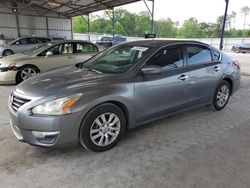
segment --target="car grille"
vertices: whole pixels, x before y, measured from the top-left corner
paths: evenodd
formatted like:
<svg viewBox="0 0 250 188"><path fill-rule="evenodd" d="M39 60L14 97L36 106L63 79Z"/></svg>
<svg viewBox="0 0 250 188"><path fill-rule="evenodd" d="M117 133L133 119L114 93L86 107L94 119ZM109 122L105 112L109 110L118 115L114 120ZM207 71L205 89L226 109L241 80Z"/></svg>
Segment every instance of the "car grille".
<svg viewBox="0 0 250 188"><path fill-rule="evenodd" d="M28 102L30 101L30 100L19 97L13 94L12 93L10 100L10 104L12 108L16 111L23 105Z"/></svg>

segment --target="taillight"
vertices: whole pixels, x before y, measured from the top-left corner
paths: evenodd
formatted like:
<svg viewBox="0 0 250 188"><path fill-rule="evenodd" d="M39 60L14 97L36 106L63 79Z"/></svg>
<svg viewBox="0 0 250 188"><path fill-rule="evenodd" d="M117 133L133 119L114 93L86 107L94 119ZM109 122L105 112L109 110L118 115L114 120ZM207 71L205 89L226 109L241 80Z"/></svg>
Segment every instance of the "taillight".
<svg viewBox="0 0 250 188"><path fill-rule="evenodd" d="M239 70L240 68L240 63L238 61L234 61L233 63Z"/></svg>

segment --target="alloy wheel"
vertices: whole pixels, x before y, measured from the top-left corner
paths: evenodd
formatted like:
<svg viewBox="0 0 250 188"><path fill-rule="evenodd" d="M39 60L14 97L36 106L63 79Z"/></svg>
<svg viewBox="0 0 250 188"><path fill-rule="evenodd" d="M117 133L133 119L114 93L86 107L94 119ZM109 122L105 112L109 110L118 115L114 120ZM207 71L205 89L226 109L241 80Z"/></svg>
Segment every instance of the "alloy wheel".
<svg viewBox="0 0 250 188"><path fill-rule="evenodd" d="M112 113L103 113L95 119L90 128L90 136L91 140L95 145L100 146L107 146L111 144L118 136L120 132L121 127L121 123L120 120L116 114Z"/></svg>
<svg viewBox="0 0 250 188"><path fill-rule="evenodd" d="M219 90L216 97L217 104L219 107L223 107L227 102L229 97L229 90L228 86L224 85L219 89Z"/></svg>
<svg viewBox="0 0 250 188"><path fill-rule="evenodd" d="M28 79L28 78L36 75L37 73L35 69L31 68L24 68L21 72L21 78L24 80Z"/></svg>

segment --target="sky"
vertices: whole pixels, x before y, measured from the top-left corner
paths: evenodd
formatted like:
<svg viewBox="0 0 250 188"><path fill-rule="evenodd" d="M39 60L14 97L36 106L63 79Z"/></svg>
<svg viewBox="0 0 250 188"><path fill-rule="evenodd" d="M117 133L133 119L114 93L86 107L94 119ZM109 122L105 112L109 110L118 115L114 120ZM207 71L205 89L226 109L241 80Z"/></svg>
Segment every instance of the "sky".
<svg viewBox="0 0 250 188"><path fill-rule="evenodd" d="M168 17L175 21L179 21L181 25L184 20L188 19L188 18L192 17L196 18L199 22L216 22L217 16L224 15L225 5L225 0L155 0L155 19L167 18ZM228 13L229 14L233 11L237 12L235 23L235 27L242 30L244 23L244 16L241 12L241 7L246 6L250 6L250 0L229 0L229 4ZM136 13L147 10L146 6L144 5L143 1L127 5L121 7L131 12ZM250 14L247 18L247 23L250 24ZM151 8L151 4L149 1L148 4ZM245 28L250 28L249 25Z"/></svg>

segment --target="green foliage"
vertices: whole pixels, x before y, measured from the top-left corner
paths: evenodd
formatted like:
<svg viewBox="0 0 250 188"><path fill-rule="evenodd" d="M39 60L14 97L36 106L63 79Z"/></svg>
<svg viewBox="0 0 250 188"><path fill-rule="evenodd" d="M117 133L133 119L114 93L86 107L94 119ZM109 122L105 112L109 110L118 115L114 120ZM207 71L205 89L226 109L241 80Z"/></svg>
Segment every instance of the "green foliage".
<svg viewBox="0 0 250 188"><path fill-rule="evenodd" d="M177 33L177 28L175 23L169 18L165 19L162 19L155 22L155 32L156 32L158 37L167 38L172 38L176 37Z"/></svg>
<svg viewBox="0 0 250 188"><path fill-rule="evenodd" d="M188 38L203 38L207 37L206 32L202 29L201 28L198 23L197 19L193 18L189 18L191 19L185 20L183 25L178 31L178 35L179 37Z"/></svg>
<svg viewBox="0 0 250 188"><path fill-rule="evenodd" d="M155 20L154 24L155 28L155 32L158 37L167 38L173 38L177 37L184 38L203 38L207 37L212 38L220 37L223 20L223 16L218 16L216 23L209 23L203 22L199 23L197 19L193 18L189 18L188 20L185 20L183 25L179 28L179 22L173 22L170 18ZM151 26L150 15L146 10L137 14L131 13L126 10L122 9L115 9L115 35L134 36L138 36L143 37L145 33L150 33ZM92 15L90 18L90 33L101 33L112 34L112 22L108 14L112 17L112 11L109 10L107 15L105 12L102 16ZM236 13L232 12L231 14L227 15L225 37L250 37L250 30L243 32L243 30L236 30L234 27L235 23L235 19ZM73 32L80 33L87 33L88 29L87 20L87 16L78 16L73 18Z"/></svg>
<svg viewBox="0 0 250 188"><path fill-rule="evenodd" d="M75 17L73 19L73 24L72 22L73 26L73 30L76 34L77 33L87 32L87 25L83 18L80 16Z"/></svg>

